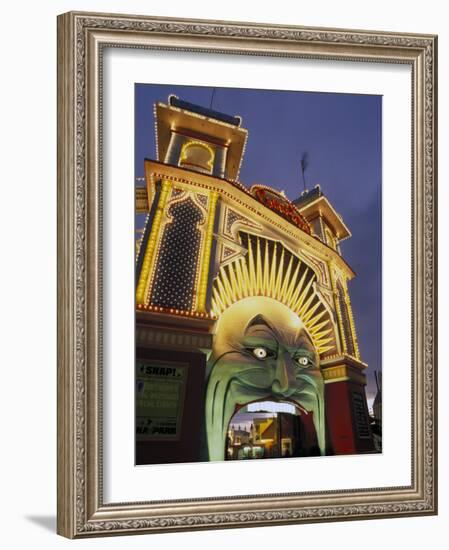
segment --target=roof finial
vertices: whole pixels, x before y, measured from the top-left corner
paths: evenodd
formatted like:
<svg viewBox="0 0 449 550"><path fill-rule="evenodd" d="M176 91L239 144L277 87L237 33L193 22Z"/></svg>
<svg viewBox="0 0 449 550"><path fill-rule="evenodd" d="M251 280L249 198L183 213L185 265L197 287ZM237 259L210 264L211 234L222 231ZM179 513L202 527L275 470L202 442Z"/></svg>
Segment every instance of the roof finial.
<svg viewBox="0 0 449 550"><path fill-rule="evenodd" d="M309 163L308 157L308 153L309 152L305 151L302 154L301 159L301 163L300 161L302 176L303 182L304 192L306 191L306 187L305 172L307 168Z"/></svg>
<svg viewBox="0 0 449 550"><path fill-rule="evenodd" d="M213 102L215 94L216 88L214 87L213 86L212 91L210 103L209 109L211 109L212 111Z"/></svg>

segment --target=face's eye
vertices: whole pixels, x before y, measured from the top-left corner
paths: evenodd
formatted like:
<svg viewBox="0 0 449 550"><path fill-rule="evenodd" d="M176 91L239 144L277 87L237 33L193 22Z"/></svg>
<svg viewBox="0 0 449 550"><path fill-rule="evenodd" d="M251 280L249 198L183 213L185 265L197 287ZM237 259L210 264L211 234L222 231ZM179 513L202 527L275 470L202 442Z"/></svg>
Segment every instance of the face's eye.
<svg viewBox="0 0 449 550"><path fill-rule="evenodd" d="M304 357L299 357L297 358L297 362L300 366L305 367L311 366L312 364L312 363L308 358L303 356Z"/></svg>
<svg viewBox="0 0 449 550"><path fill-rule="evenodd" d="M261 360L265 359L268 355L268 353L266 349L262 347L257 347L252 350L253 355L258 359Z"/></svg>

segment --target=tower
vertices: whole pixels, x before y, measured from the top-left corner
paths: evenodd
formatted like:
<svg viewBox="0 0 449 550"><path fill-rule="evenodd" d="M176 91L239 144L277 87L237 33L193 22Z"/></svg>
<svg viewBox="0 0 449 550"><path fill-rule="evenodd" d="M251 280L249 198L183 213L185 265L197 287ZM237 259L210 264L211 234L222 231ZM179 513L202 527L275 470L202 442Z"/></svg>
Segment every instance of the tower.
<svg viewBox="0 0 449 550"><path fill-rule="evenodd" d="M331 450L337 454L347 454L373 450L373 442L370 427L367 421L368 414L365 390L366 378L364 371L367 366L361 359L348 288L348 282L352 277L348 271L339 269L334 262L329 262L328 268L331 281L333 309L338 330L339 342L337 353L320 361L325 384L328 438ZM323 193L319 185L304 193L293 202L310 225L315 236L324 244L341 255L340 242L350 237L351 233L340 216Z"/></svg>

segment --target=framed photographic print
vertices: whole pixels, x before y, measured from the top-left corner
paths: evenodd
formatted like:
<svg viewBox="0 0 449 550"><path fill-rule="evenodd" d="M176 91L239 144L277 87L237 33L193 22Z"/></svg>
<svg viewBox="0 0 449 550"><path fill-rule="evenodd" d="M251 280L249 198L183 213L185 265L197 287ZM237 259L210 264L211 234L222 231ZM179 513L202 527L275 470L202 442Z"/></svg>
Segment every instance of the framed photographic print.
<svg viewBox="0 0 449 550"><path fill-rule="evenodd" d="M436 36L69 12L58 18L58 533L71 538L90 536L433 514L437 512L436 417Z"/></svg>

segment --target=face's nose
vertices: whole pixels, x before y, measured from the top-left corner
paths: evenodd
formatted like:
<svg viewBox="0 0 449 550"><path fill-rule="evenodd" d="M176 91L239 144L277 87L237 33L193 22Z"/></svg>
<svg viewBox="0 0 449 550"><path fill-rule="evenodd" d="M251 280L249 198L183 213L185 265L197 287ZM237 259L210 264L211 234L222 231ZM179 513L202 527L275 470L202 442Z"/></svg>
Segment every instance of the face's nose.
<svg viewBox="0 0 449 550"><path fill-rule="evenodd" d="M280 351L277 358L272 386L272 391L274 395L288 396L295 392L295 382L296 380L294 370L294 362L290 355L287 351Z"/></svg>

